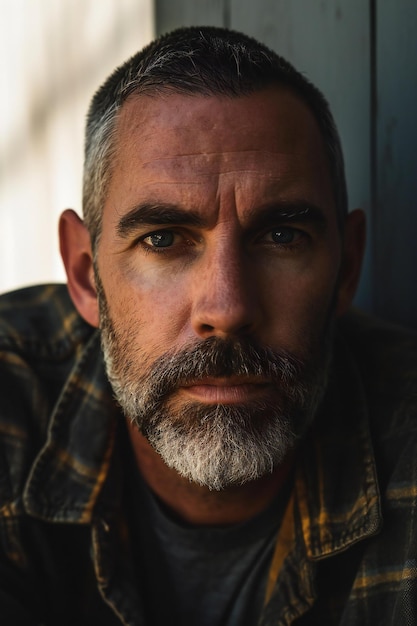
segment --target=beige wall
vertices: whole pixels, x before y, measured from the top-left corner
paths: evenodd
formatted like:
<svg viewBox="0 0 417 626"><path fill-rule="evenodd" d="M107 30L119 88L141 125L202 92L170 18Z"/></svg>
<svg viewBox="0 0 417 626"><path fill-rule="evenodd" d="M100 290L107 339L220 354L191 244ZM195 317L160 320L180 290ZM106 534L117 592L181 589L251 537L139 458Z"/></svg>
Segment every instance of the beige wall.
<svg viewBox="0 0 417 626"><path fill-rule="evenodd" d="M60 211L69 206L80 212L80 200L84 119L90 97L108 73L153 37L153 0L0 0L0 81L0 229L1 235L0 258L0 292L36 282L63 280L64 276L58 252L57 222Z"/></svg>

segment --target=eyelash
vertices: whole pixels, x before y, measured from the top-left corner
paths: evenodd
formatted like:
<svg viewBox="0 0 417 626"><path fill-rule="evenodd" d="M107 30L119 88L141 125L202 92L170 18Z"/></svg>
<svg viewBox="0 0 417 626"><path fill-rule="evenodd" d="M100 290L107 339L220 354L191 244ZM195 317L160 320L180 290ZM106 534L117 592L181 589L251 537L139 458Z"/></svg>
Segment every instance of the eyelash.
<svg viewBox="0 0 417 626"><path fill-rule="evenodd" d="M173 235L182 236L184 240L181 244L185 247L192 246L192 241L191 237L187 239L184 236L173 229L166 229L161 229L153 231L144 235L137 240L136 245L140 245L143 251L148 254L172 254L174 246L165 246L161 247L153 246L145 243L145 239L147 239L155 235L167 233L172 233ZM175 245L175 249L179 248Z"/></svg>
<svg viewBox="0 0 417 626"><path fill-rule="evenodd" d="M295 227L287 225L289 226L280 226L269 229L262 234L260 238L264 238L266 235L286 230L290 231L294 234L295 240L286 243L282 241L282 243L271 241L265 242L269 245L275 249L280 248L285 250L291 252L296 250L305 244L309 237L309 235L307 232Z"/></svg>
<svg viewBox="0 0 417 626"><path fill-rule="evenodd" d="M193 243L193 239L191 236L187 238L182 234L173 229L168 228L157 230L147 233L139 238L134 245L139 245L146 254L173 254L174 250L177 252L179 247L192 247ZM255 239L258 241L267 235L282 230L291 230L297 235L296 240L286 243L280 243L272 241L265 242L267 245L275 249L282 248L289 252L294 251L303 245L309 236L307 232L292 226L279 226L269 229ZM175 236L181 236L183 240L180 244L160 247L149 245L144 241L153 236L166 233L171 233Z"/></svg>

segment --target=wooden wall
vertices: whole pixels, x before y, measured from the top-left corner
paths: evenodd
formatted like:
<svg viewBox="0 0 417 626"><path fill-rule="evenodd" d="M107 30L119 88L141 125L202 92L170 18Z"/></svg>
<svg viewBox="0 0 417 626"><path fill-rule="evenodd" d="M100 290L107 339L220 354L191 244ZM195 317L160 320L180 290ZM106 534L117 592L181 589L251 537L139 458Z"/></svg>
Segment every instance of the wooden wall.
<svg viewBox="0 0 417 626"><path fill-rule="evenodd" d="M417 327L417 213L415 206L417 195L417 2L413 0L255 0L155 0L155 22L158 35L179 26L204 24L230 27L254 36L284 56L311 79L324 93L329 101L339 129L344 147L350 204L350 208L363 207L368 217L368 246L362 278L356 301L359 306L393 321Z"/></svg>

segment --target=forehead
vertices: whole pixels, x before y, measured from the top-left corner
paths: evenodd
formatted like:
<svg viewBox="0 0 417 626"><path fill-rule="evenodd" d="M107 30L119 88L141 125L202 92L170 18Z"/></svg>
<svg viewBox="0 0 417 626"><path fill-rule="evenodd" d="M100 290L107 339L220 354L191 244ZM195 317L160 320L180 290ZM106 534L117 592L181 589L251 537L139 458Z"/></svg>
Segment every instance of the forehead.
<svg viewBox="0 0 417 626"><path fill-rule="evenodd" d="M252 210L254 204L276 200L278 196L285 196L285 200L297 200L300 195L313 202L329 205L333 203L328 163L320 130L310 110L295 94L285 88L273 88L239 97L188 95L169 93L152 96L133 96L123 106L119 116L116 135L116 148L108 197L112 206L119 203L118 210L124 212L140 201L192 203L197 209L207 201L232 194L239 200L243 210Z"/></svg>

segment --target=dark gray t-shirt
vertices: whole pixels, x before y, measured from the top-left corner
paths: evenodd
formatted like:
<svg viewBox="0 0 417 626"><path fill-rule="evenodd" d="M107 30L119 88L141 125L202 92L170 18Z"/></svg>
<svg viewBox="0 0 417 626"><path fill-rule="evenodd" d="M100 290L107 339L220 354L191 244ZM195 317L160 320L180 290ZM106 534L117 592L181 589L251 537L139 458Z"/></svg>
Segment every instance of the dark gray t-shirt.
<svg viewBox="0 0 417 626"><path fill-rule="evenodd" d="M173 518L162 504L138 478L138 490L132 517L132 534L134 538L134 559L137 567L138 583L144 602L147 626L164 626L168 623L183 626L253 626L257 624L263 604L267 578L277 535L289 490L282 494L264 511L251 520L235 526L221 528L188 526Z"/></svg>

